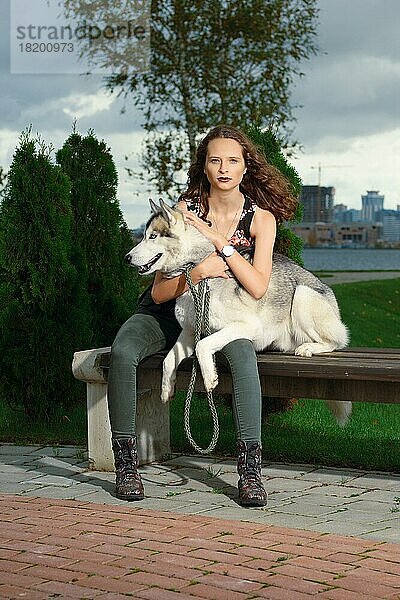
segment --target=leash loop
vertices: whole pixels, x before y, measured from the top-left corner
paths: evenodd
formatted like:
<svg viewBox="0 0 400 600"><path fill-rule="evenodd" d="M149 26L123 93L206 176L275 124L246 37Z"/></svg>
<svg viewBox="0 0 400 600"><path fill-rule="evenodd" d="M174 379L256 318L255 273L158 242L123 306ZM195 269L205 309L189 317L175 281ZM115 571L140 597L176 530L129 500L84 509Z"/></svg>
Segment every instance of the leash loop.
<svg viewBox="0 0 400 600"><path fill-rule="evenodd" d="M211 453L214 449L217 443L219 435L219 426L218 415L215 406L212 391L207 392L207 399L211 414L213 423L213 428L212 437L209 446L203 450L195 441L192 435L190 427L190 417L191 403L197 375L198 360L194 352L191 376L185 401L184 412L184 431L189 442L197 452L204 455ZM209 317L209 313L210 291L207 279L201 280L197 286L193 284L190 273L193 267L190 266L185 269L185 273L189 288L192 295L195 307L195 323L194 350L201 338L210 334Z"/></svg>

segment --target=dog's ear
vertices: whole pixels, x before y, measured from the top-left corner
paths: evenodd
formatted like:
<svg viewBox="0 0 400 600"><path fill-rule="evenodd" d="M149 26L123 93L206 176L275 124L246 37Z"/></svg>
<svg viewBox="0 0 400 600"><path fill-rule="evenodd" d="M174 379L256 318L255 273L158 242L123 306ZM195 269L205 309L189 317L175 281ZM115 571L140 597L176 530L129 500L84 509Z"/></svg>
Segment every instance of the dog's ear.
<svg viewBox="0 0 400 600"><path fill-rule="evenodd" d="M177 218L174 209L164 202L162 198L159 198L160 206L162 213L162 214L166 219L170 225L176 223Z"/></svg>
<svg viewBox="0 0 400 600"><path fill-rule="evenodd" d="M150 198L149 201L151 209L152 214L160 213L161 209L159 206L157 206L155 202Z"/></svg>

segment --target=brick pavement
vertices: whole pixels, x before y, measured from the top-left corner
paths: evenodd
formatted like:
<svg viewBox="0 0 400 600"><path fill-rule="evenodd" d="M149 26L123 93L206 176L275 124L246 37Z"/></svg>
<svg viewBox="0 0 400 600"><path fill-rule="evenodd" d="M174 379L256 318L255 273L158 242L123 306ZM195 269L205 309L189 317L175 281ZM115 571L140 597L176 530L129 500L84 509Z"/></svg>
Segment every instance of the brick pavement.
<svg viewBox="0 0 400 600"><path fill-rule="evenodd" d="M0 598L25 598L29 600L56 598L111 599L197 600L202 599L225 600L275 599L304 600L308 598L342 600L386 598L400 600L400 545L376 540L367 540L263 524L141 509L139 505L108 505L72 500L64 500L0 494Z"/></svg>

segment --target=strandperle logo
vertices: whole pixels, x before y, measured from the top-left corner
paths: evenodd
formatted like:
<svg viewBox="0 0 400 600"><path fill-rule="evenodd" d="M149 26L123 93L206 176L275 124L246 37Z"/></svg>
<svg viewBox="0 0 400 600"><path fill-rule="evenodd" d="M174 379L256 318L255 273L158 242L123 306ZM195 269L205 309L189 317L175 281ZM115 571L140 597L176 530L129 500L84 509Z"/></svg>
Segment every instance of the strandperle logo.
<svg viewBox="0 0 400 600"><path fill-rule="evenodd" d="M30 40L51 41L55 40L59 41L84 40L82 39L97 40L102 37L106 39L124 38L128 39L132 37L143 40L146 36L146 30L142 25L138 25L129 21L126 25L124 24L115 26L107 25L102 28L97 25L85 23L74 28L70 25L64 25L60 26L54 25L34 25L30 24L27 26L23 25L17 26L16 31L18 40Z"/></svg>
<svg viewBox="0 0 400 600"><path fill-rule="evenodd" d="M150 59L150 0L146 1L133 0L128 4L123 0L114 0L111 7L108 1L92 3L86 3L56 0L11 0L11 24L10 39L11 73L51 73L55 74L72 73L87 73L107 75L122 70L132 73L142 72L148 70Z"/></svg>

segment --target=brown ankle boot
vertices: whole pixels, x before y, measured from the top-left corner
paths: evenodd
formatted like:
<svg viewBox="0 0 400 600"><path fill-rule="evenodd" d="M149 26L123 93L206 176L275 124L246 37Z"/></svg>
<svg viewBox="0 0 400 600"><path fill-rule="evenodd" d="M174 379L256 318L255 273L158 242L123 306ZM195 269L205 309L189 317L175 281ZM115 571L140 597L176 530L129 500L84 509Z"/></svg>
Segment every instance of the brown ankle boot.
<svg viewBox="0 0 400 600"><path fill-rule="evenodd" d="M267 503L267 494L262 483L261 476L261 445L257 442L253 442L249 443L245 441L239 440L238 445L238 461L237 465L238 473L240 478L238 482L239 498L239 503L243 506L265 506Z"/></svg>
<svg viewBox="0 0 400 600"><path fill-rule="evenodd" d="M112 439L112 446L114 454L116 473L116 494L117 498L128 501L141 500L144 498L144 490L142 481L137 469L138 464L137 449L137 436L125 439Z"/></svg>

